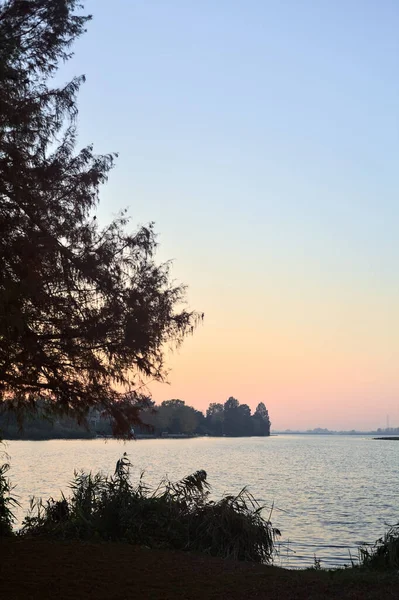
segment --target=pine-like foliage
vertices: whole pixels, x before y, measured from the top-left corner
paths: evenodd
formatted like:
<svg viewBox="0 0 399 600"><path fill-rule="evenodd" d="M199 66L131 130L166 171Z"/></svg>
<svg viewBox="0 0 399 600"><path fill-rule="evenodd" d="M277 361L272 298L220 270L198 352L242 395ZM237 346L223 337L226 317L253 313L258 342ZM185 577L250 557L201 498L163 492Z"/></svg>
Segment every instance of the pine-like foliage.
<svg viewBox="0 0 399 600"><path fill-rule="evenodd" d="M116 434L127 435L138 416L133 389L144 379L160 380L165 376L164 359L165 343L179 344L196 323L197 315L182 308L186 289L171 283L168 264L159 266L154 261L155 239L152 225L140 229L133 234L128 232L128 219L124 213L104 229L99 228L95 214L100 186L106 181L116 155L97 156L91 146L76 152L76 96L85 77L76 77L63 87L54 87L53 77L61 63L71 57L71 44L83 33L90 17L81 15L81 5L75 0L0 0L0 405L11 407L21 415L41 397L51 399L54 410L83 419L91 407L100 407L113 417Z"/></svg>

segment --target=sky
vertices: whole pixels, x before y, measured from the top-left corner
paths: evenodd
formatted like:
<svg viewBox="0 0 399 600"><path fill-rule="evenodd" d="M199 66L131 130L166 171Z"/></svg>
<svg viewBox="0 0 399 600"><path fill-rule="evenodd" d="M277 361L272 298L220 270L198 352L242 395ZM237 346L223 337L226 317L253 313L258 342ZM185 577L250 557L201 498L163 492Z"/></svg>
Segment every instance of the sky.
<svg viewBox="0 0 399 600"><path fill-rule="evenodd" d="M150 385L155 401L178 397L204 411L210 402L223 402L232 395L253 408L262 400L268 406L273 429L298 428L365 429L385 427L388 414L391 426L399 425L399 207L398 197L399 121L399 6L396 0L200 0L87 0L84 7L94 15L87 32L75 46L75 56L59 74L65 78L83 73L88 78L79 95L79 145L93 143L97 153L119 152L117 164L101 194L99 217L104 224L123 207L129 207L133 227L153 221L159 236L158 261L173 259L173 278L187 284L189 306L205 313L205 321L180 349L168 357L170 385Z"/></svg>

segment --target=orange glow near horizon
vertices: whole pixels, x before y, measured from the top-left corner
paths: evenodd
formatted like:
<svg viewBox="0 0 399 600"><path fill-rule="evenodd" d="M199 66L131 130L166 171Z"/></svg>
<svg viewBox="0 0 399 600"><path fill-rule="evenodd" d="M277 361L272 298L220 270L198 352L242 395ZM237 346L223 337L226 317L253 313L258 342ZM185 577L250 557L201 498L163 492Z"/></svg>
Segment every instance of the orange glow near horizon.
<svg viewBox="0 0 399 600"><path fill-rule="evenodd" d="M397 401L399 390L397 359L399 347L399 323L392 306L386 306L393 300L362 290L352 291L351 299L346 298L345 290L340 291L341 296L331 294L331 290L321 298L314 295L307 298L291 295L285 290L280 301L271 293L262 297L257 295L257 301L246 307L243 293L232 294L231 300L225 308L211 303L205 320L192 337L188 338L180 350L169 355L169 385L153 384L150 388L156 401L177 397L204 411L210 402L224 402L231 394L254 409L261 400L268 407L274 429L304 429L316 427L327 427L331 429L372 429L385 426L386 413L391 415L391 425L399 416Z"/></svg>

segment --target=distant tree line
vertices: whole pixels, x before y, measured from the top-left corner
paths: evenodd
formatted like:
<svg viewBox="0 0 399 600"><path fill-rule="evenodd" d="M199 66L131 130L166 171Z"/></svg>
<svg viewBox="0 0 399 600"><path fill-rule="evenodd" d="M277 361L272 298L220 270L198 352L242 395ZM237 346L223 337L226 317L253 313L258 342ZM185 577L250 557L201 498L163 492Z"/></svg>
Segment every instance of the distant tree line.
<svg viewBox="0 0 399 600"><path fill-rule="evenodd" d="M150 402L142 411L142 421L148 425L155 434L174 434L224 436L236 437L245 436L269 436L271 424L267 408L263 402L258 404L253 415L250 408L247 404L240 404L236 398L231 397L224 403L211 403L205 413L185 404L184 400L176 399L167 400L158 405Z"/></svg>
<svg viewBox="0 0 399 600"><path fill-rule="evenodd" d="M259 403L253 415L248 405L239 403L237 399L231 397L224 403L211 403L205 414L179 399L164 400L160 405L145 397L135 402L143 425L135 428L135 435L149 434L155 436L170 435L202 435L235 437L246 436L270 436L270 419L265 403ZM52 418L47 409L45 400L38 402L39 409L26 418L22 431L14 413L4 411L0 412L0 438L15 439L81 438L112 434L112 424L106 413L99 410L91 410L85 424L77 424L75 419L71 417Z"/></svg>

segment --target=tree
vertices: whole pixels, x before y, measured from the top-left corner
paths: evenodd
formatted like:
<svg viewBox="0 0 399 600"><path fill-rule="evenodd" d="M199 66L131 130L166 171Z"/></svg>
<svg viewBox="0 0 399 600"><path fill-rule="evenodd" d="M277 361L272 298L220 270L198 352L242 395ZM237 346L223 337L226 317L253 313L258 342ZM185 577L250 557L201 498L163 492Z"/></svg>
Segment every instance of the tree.
<svg viewBox="0 0 399 600"><path fill-rule="evenodd" d="M236 398L232 397L229 397L227 401L225 402L224 407L224 411L227 412L237 409L239 406L239 402Z"/></svg>
<svg viewBox="0 0 399 600"><path fill-rule="evenodd" d="M225 402L224 407L224 433L229 436L238 436L240 428L239 416L239 401L233 397L229 397L229 399Z"/></svg>
<svg viewBox="0 0 399 600"><path fill-rule="evenodd" d="M200 411L196 411L193 407L185 406L179 412L179 426L178 433L189 434L194 434L198 428Z"/></svg>
<svg viewBox="0 0 399 600"><path fill-rule="evenodd" d="M237 410L237 419L238 421L237 434L241 436L251 436L253 433L253 429L251 417L251 411L250 407L246 404L240 404Z"/></svg>
<svg viewBox="0 0 399 600"><path fill-rule="evenodd" d="M219 436L223 434L224 410L223 404L219 403L211 403L208 408L206 412L206 426L208 431L213 435Z"/></svg>
<svg viewBox="0 0 399 600"><path fill-rule="evenodd" d="M170 407L174 409L179 408L181 408L185 406L185 401L178 399L170 399L172 400L167 400L162 402L161 406L166 407Z"/></svg>
<svg viewBox="0 0 399 600"><path fill-rule="evenodd" d="M245 404L240 405L239 401L233 397L231 397L224 403L224 430L226 435L233 436L248 436L252 435L252 431L251 410L249 406Z"/></svg>
<svg viewBox="0 0 399 600"><path fill-rule="evenodd" d="M186 405L184 401L176 399L164 401L160 405L156 410L153 422L154 427L159 433L166 432L173 434L192 434L196 432L201 420L203 416L201 412L196 410L192 407Z"/></svg>
<svg viewBox="0 0 399 600"><path fill-rule="evenodd" d="M253 429L254 435L261 436L269 436L271 424L268 412L264 403L262 402L257 405L254 415L252 417L253 425Z"/></svg>
<svg viewBox="0 0 399 600"><path fill-rule="evenodd" d="M101 184L106 181L116 155L97 156L90 145L76 152L76 96L85 77L76 77L62 88L51 87L52 79L60 63L71 58L70 45L83 33L90 17L75 13L81 7L76 0L0 0L0 404L16 411L20 418L41 397L47 399L52 412L71 415L82 422L91 407L100 407L113 419L113 433L125 436L139 420L138 389L147 379L162 380L167 376L164 361L164 345L181 343L198 321L198 315L181 307L185 297L185 288L171 284L169 264L157 265L154 261L156 241L152 224L133 233L128 230L129 221L125 212L101 230L94 214Z"/></svg>
<svg viewBox="0 0 399 600"><path fill-rule="evenodd" d="M196 422L195 433L200 434L198 435L203 435L207 433L206 419L204 414L201 410L193 409L196 417Z"/></svg>

